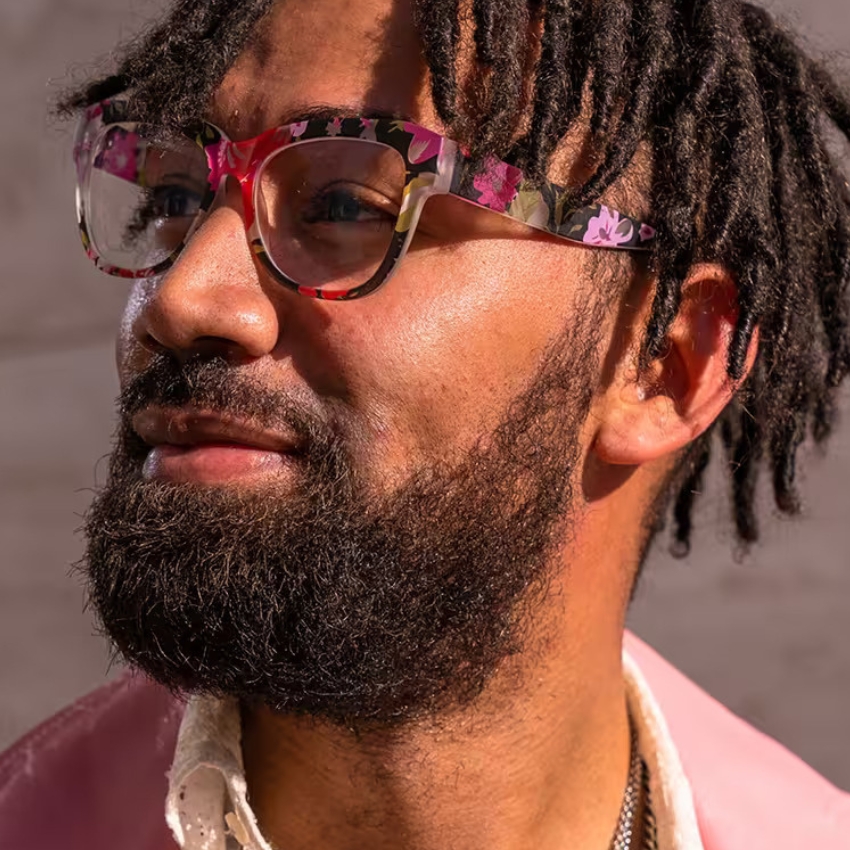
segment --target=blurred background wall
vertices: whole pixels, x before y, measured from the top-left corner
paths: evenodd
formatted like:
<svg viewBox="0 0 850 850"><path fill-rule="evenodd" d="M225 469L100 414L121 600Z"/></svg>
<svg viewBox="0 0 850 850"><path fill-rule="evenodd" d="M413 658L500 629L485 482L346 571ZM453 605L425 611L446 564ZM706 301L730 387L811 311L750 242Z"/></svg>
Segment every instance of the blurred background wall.
<svg viewBox="0 0 850 850"><path fill-rule="evenodd" d="M69 128L48 117L48 101L154 15L164 0L0 0L0 468L0 750L58 708L112 676L104 643L95 634L78 581L67 573L82 547L75 532L96 480L102 480L112 425L112 401L117 392L112 360L113 336L126 289L123 284L96 273L80 250L74 222ZM730 708L781 741L842 787L850 786L850 396L844 422L824 459L809 451L803 464L806 517L799 521L765 520L763 545L744 563L735 563L722 482L716 476L701 506L694 551L689 560L674 561L657 545L632 611L631 627ZM826 52L850 48L850 0L777 0L770 4Z"/></svg>

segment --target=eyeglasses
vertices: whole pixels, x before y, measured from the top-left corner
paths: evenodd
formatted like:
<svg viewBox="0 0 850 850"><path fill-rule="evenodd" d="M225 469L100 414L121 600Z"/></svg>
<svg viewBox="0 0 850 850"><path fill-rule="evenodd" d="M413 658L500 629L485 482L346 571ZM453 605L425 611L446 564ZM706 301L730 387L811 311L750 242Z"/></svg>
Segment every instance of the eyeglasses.
<svg viewBox="0 0 850 850"><path fill-rule="evenodd" d="M175 136L129 120L126 101L118 99L94 105L83 116L75 143L78 221L86 253L104 273L126 278L147 278L167 271L211 211L219 189L231 175L241 185L246 231L253 253L277 281L301 295L330 300L350 300L372 293L392 276L409 247L429 198L449 195L584 246L646 251L656 234L652 227L599 203L577 210L568 209L568 190L554 184L532 185L516 167L493 159L476 168L455 142L408 121L364 118L307 121L273 129L249 141L232 142L214 125L204 124L197 136Z"/></svg>

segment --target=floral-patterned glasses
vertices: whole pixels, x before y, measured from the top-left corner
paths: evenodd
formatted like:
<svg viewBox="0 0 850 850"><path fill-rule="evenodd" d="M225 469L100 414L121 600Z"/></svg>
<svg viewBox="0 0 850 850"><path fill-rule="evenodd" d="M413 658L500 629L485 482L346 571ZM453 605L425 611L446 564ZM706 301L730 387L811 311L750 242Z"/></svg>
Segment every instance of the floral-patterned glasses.
<svg viewBox="0 0 850 850"><path fill-rule="evenodd" d="M471 173L471 163L455 142L404 120L353 118L311 120L274 129L246 142L232 142L214 125L205 124L195 138L168 136L127 120L126 101L112 100L90 107L80 124L75 147L78 222L87 255L106 273L127 278L144 278L161 274L171 266L212 207L220 186L231 175L241 186L247 235L254 253L277 281L304 296L332 300L350 300L371 293L391 277L408 249L428 198L447 194L520 221L532 227L584 245L629 250L646 250L656 235L653 228L601 204L575 210L566 208L568 191L554 184L532 185L518 168L492 159Z"/></svg>

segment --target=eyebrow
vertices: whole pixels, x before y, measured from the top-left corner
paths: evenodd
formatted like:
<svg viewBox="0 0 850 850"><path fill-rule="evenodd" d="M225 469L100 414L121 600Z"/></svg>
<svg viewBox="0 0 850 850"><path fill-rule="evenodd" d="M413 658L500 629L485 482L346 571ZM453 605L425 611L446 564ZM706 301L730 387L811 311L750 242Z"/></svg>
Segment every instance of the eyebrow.
<svg viewBox="0 0 850 850"><path fill-rule="evenodd" d="M335 119L357 118L361 117L371 119L397 119L414 123L413 119L403 112L388 111L367 105L314 104L316 105L298 105L277 117L275 126L285 126L306 121L331 121Z"/></svg>
<svg viewBox="0 0 850 850"><path fill-rule="evenodd" d="M412 121L407 115L397 112L393 112L364 105L353 107L349 105L328 105L324 104L305 108L300 108L292 115L284 116L285 120L281 124L288 124L306 120L332 120L336 118L348 118L363 117L373 119L392 119L396 118L407 121Z"/></svg>

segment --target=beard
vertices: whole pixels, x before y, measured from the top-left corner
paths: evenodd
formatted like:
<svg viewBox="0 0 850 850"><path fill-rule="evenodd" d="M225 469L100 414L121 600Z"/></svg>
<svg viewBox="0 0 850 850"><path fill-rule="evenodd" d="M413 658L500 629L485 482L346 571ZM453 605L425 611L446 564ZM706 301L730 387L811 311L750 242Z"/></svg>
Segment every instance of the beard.
<svg viewBox="0 0 850 850"><path fill-rule="evenodd" d="M350 727L393 727L470 705L508 658L524 651L553 572L553 553L567 533L580 447L578 435L590 407L597 362L592 321L563 334L546 353L532 382L510 405L498 427L483 436L459 462L424 464L388 495L369 495L331 422L314 405L254 383L221 358L197 359L182 364L161 354L124 391L119 402L120 426L105 488L97 494L85 519L86 552L79 566L87 581L90 603L118 655L176 693L234 697L284 713L307 715ZM244 489L146 481L141 472L149 449L129 426L133 415L149 406L186 406L246 417L266 428L283 425L304 440L297 487Z"/></svg>

